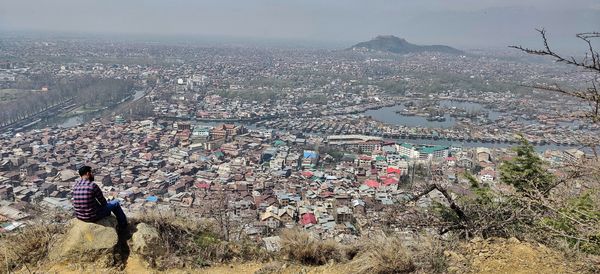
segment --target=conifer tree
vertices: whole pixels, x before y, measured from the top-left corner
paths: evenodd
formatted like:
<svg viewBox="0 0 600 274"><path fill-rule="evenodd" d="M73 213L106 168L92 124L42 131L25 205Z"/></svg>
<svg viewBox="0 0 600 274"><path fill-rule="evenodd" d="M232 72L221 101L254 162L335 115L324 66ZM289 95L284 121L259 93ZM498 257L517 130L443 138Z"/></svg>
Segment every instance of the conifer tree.
<svg viewBox="0 0 600 274"><path fill-rule="evenodd" d="M545 169L543 161L537 154L533 146L522 136L520 136L520 144L512 149L516 152L516 157L508 161L503 162L500 168L501 180L505 183L514 186L518 191L529 195L534 192L547 193L548 188L550 188L554 179L552 175Z"/></svg>

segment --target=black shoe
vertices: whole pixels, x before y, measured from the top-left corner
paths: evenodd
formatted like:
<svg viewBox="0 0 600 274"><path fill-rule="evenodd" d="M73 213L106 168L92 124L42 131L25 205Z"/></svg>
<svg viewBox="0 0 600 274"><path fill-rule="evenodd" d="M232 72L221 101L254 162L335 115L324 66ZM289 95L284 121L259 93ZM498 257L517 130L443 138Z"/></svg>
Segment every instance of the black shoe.
<svg viewBox="0 0 600 274"><path fill-rule="evenodd" d="M130 239L131 239L132 235L129 231L124 231L116 233L118 234L118 238L123 240L126 241Z"/></svg>
<svg viewBox="0 0 600 274"><path fill-rule="evenodd" d="M118 224L116 228L119 231L124 231L128 229L128 224L123 224L125 225Z"/></svg>
<svg viewBox="0 0 600 274"><path fill-rule="evenodd" d="M129 239L130 239L132 235L131 234L127 226L127 225L123 226L117 226L117 233L120 238Z"/></svg>

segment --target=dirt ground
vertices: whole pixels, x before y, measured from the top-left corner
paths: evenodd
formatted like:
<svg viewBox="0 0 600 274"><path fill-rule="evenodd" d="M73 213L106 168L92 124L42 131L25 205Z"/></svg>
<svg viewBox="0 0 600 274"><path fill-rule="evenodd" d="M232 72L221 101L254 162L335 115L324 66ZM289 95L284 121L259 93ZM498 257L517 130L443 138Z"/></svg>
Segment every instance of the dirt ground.
<svg viewBox="0 0 600 274"><path fill-rule="evenodd" d="M459 250L465 250L459 254L452 252L445 252L449 262L448 272L453 273L512 273L516 274L559 273L585 273L585 266L579 262L575 262L568 259L558 252L540 244L534 244L522 242L514 238L508 239L492 239L484 240L476 238L467 243L462 244Z"/></svg>
<svg viewBox="0 0 600 274"><path fill-rule="evenodd" d="M463 243L456 249L461 251L460 253L449 251L444 252L448 263L448 273L495 273L527 274L548 273L558 274L563 273L592 273L584 263L567 258L561 253L540 244L526 243L513 238L509 239L490 239L484 240L477 238L469 242ZM283 262L265 263L253 262L228 264L196 269L172 269L165 272L147 268L140 258L133 256L128 259L125 268L121 270L113 269L83 269L66 265L54 265L47 267L39 267L32 271L36 273L123 273L127 274L150 273L164 273L187 274L204 273L213 274L246 273L259 273L264 274L273 273L294 274L298 273L309 274L334 274L351 273L352 269L346 264L329 264L321 266L307 266ZM22 269L19 273L29 273L28 269Z"/></svg>

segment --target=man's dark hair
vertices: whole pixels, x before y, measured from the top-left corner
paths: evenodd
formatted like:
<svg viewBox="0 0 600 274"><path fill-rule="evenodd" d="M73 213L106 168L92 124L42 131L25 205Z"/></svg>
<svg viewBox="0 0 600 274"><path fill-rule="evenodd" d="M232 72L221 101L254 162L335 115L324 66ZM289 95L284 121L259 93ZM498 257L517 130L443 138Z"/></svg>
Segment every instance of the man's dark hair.
<svg viewBox="0 0 600 274"><path fill-rule="evenodd" d="M79 168L78 172L80 176L82 176L92 171L92 168L89 166L83 166Z"/></svg>

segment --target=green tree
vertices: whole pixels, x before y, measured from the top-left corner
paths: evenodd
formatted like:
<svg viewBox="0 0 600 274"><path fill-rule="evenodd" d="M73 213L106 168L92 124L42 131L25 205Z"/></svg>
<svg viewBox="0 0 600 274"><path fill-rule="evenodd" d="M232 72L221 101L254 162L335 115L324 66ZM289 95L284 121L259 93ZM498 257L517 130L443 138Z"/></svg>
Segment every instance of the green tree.
<svg viewBox="0 0 600 274"><path fill-rule="evenodd" d="M542 160L537 154L533 146L522 136L520 136L520 144L512 149L517 153L516 157L508 161L503 162L500 168L500 176L502 181L507 184L514 186L518 191L529 195L535 192L539 192L545 194L549 191L553 184L554 176L547 171Z"/></svg>
<svg viewBox="0 0 600 274"><path fill-rule="evenodd" d="M570 199L567 204L560 208L553 214L542 219L541 223L552 235L566 239L571 246L577 246L583 251L591 254L600 255L600 205L595 202L598 196L597 192L588 191L577 197Z"/></svg>

